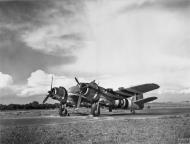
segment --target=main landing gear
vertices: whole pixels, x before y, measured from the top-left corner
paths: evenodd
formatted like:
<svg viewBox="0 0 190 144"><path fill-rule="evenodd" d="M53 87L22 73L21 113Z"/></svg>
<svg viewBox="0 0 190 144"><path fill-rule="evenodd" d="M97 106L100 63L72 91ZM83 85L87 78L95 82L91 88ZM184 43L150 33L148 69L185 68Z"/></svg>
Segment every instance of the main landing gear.
<svg viewBox="0 0 190 144"><path fill-rule="evenodd" d="M91 106L91 115L95 116L99 116L100 114L100 107L99 103L93 103Z"/></svg>
<svg viewBox="0 0 190 144"><path fill-rule="evenodd" d="M135 114L135 109L131 109L131 114Z"/></svg>
<svg viewBox="0 0 190 144"><path fill-rule="evenodd" d="M67 108L66 110L66 105L62 105L62 103L59 108L59 115L62 116L70 116L70 113L69 115Z"/></svg>
<svg viewBox="0 0 190 144"><path fill-rule="evenodd" d="M112 107L109 107L109 112L112 112Z"/></svg>

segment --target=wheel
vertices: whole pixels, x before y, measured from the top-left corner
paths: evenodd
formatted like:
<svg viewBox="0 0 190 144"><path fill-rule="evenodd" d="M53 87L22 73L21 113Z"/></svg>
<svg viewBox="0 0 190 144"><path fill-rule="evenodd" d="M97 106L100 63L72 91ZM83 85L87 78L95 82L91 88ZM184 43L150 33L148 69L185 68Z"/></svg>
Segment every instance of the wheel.
<svg viewBox="0 0 190 144"><path fill-rule="evenodd" d="M62 116L63 116L63 114L62 111L63 113L62 107L61 105L59 108L59 115Z"/></svg>
<svg viewBox="0 0 190 144"><path fill-rule="evenodd" d="M100 107L98 103L93 103L91 107L91 114L94 116L99 116L100 114Z"/></svg>
<svg viewBox="0 0 190 144"><path fill-rule="evenodd" d="M62 107L62 104L59 109L59 115L62 116L70 116L66 108L64 107Z"/></svg>
<svg viewBox="0 0 190 144"><path fill-rule="evenodd" d="M133 109L131 109L131 113L134 114L135 114L135 110Z"/></svg>
<svg viewBox="0 0 190 144"><path fill-rule="evenodd" d="M112 112L112 108L110 106L109 108L109 112Z"/></svg>

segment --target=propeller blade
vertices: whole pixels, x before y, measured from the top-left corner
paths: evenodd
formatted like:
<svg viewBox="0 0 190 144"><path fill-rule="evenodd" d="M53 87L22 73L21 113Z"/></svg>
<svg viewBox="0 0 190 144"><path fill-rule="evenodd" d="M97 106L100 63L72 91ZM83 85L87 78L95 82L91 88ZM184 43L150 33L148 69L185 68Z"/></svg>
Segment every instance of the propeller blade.
<svg viewBox="0 0 190 144"><path fill-rule="evenodd" d="M86 85L81 87L81 89L85 89L90 87L89 86L87 83Z"/></svg>
<svg viewBox="0 0 190 144"><path fill-rule="evenodd" d="M75 81L76 81L79 86L80 84L77 78L75 76Z"/></svg>
<svg viewBox="0 0 190 144"><path fill-rule="evenodd" d="M80 94L78 100L77 104L77 108L81 107L80 106L81 101L82 97Z"/></svg>
<svg viewBox="0 0 190 144"><path fill-rule="evenodd" d="M43 101L43 104L46 102L49 97L49 95L47 95Z"/></svg>
<svg viewBox="0 0 190 144"><path fill-rule="evenodd" d="M95 80L94 80L89 83L95 83Z"/></svg>
<svg viewBox="0 0 190 144"><path fill-rule="evenodd" d="M51 86L51 90L52 90L53 80L53 76L52 74Z"/></svg>

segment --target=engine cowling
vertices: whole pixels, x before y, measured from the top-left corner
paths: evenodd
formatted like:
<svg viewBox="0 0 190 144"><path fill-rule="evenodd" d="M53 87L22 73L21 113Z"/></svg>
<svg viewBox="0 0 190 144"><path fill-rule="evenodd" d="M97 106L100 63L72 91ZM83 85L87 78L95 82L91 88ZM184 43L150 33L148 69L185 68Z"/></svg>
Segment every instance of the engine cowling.
<svg viewBox="0 0 190 144"><path fill-rule="evenodd" d="M100 94L95 90L90 88L86 88L86 90L81 93L85 96L86 96L89 101L94 102L100 101L99 100L100 98Z"/></svg>
<svg viewBox="0 0 190 144"><path fill-rule="evenodd" d="M130 109L132 106L132 101L129 99L123 99L119 100L114 100L113 105L114 108L119 108L126 109Z"/></svg>
<svg viewBox="0 0 190 144"><path fill-rule="evenodd" d="M68 96L67 90L63 87L54 87L53 89L52 87L51 95L52 99L58 100L63 103L66 103Z"/></svg>

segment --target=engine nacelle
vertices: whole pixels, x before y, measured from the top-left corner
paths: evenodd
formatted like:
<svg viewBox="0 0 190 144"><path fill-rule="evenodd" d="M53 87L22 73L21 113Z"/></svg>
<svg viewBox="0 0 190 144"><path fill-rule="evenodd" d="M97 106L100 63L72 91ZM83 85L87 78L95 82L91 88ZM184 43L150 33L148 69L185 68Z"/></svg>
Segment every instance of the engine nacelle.
<svg viewBox="0 0 190 144"><path fill-rule="evenodd" d="M57 95L60 97L65 97L66 94L67 96L67 90L63 87L54 87L52 90L52 94Z"/></svg>
<svg viewBox="0 0 190 144"><path fill-rule="evenodd" d="M132 101L129 99L123 99L119 100L114 100L113 105L114 108L119 108L126 109L130 109L132 106Z"/></svg>
<svg viewBox="0 0 190 144"><path fill-rule="evenodd" d="M99 99L100 98L100 94L95 90L90 88L86 88L86 90L81 93L86 97L87 97L88 100L92 102L97 102Z"/></svg>
<svg viewBox="0 0 190 144"><path fill-rule="evenodd" d="M53 89L52 87L51 94L50 92L52 99L53 99L57 100L63 103L66 103L68 96L67 90L63 87L54 87Z"/></svg>

